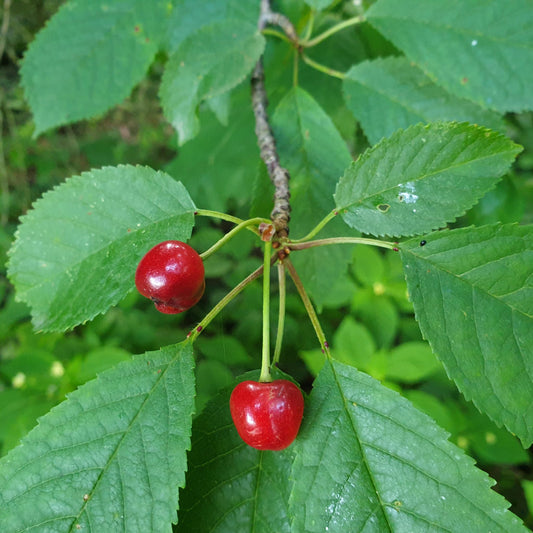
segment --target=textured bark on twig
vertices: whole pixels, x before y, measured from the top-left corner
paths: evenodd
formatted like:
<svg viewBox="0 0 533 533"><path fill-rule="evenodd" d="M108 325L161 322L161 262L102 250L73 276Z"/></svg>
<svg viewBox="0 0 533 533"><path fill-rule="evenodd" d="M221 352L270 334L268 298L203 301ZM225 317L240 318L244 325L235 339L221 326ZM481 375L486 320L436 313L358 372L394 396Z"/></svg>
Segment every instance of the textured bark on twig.
<svg viewBox="0 0 533 533"><path fill-rule="evenodd" d="M267 110L268 103L264 80L263 61L261 57L255 66L252 76L252 104L256 122L255 130L260 150L261 157L265 163L271 180L275 188L274 199L274 207L270 215L278 237L282 239L288 237L288 226L290 219L290 205L289 174L287 170L281 166L278 155L272 130L269 122ZM263 30L268 24L273 24L281 27L287 35L293 42L297 42L297 36L292 24L287 18L280 14L272 12L268 0L261 0L261 12L258 23L259 31Z"/></svg>

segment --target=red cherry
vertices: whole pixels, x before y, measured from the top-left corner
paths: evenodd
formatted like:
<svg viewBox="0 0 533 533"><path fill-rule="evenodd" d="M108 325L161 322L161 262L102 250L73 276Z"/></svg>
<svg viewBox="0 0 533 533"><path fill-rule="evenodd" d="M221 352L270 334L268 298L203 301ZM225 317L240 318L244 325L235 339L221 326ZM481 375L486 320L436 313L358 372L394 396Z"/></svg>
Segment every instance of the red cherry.
<svg viewBox="0 0 533 533"><path fill-rule="evenodd" d="M260 450L281 450L289 446L297 436L304 410L304 400L300 389L292 382L285 380L276 380L272 382L263 382L245 381L237 385L230 396L230 410L234 424L241 438L250 446Z"/></svg>
<svg viewBox="0 0 533 533"><path fill-rule="evenodd" d="M160 312L168 314L183 312L197 303L203 295L205 287L205 275L203 261L197 252L186 243L171 240L162 242L152 248L141 260L137 268L135 276L135 283L138 290L141 294L153 300L156 307Z"/></svg>

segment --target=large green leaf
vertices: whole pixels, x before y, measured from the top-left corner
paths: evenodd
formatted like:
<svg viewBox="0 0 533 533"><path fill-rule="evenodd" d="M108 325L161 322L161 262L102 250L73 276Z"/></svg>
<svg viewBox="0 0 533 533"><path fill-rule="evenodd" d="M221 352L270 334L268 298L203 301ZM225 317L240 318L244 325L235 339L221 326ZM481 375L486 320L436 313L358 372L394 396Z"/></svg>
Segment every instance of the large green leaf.
<svg viewBox="0 0 533 533"><path fill-rule="evenodd" d="M199 123L196 113L199 103L203 100L218 96L239 84L251 71L264 49L265 41L256 26L238 19L221 21L203 27L184 40L170 58L164 72L160 93L164 114L178 132L179 143L183 144L198 133Z"/></svg>
<svg viewBox="0 0 533 533"><path fill-rule="evenodd" d="M180 506L178 532L211 531L232 533L242 531L287 533L291 532L288 505L291 482L288 477L292 460L292 448L279 452L261 451L251 448L240 439L232 422L229 407L229 399L232 389L226 389L213 398L193 424L192 448L189 455L185 489L180 494ZM256 374L248 379L258 379Z"/></svg>
<svg viewBox="0 0 533 533"><path fill-rule="evenodd" d="M434 233L424 237L426 244L420 247L420 239L407 241L400 246L410 295L422 332L444 364L449 375L456 383L467 399L472 399L476 406L499 424L503 424L529 446L533 441L533 283L533 226L503 225L486 226Z"/></svg>
<svg viewBox="0 0 533 533"><path fill-rule="evenodd" d="M240 20L244 23L252 24L256 24L259 17L260 3L255 0L218 0L214 2L211 0L172 0L175 6L171 14L169 22L169 38L171 51L175 51L182 41L195 32L204 26L209 25L215 22L229 19Z"/></svg>
<svg viewBox="0 0 533 533"><path fill-rule="evenodd" d="M327 361L316 381L305 412L303 425L296 443L296 457L291 474L295 484L289 505L293 514L292 531L354 533L371 531L382 532L448 531L476 533L497 532L505 533L527 531L507 509L508 503L489 488L493 483L485 473L475 468L473 460L447 440L447 434L428 417L414 408L409 402L368 376L342 363Z"/></svg>
<svg viewBox="0 0 533 533"><path fill-rule="evenodd" d="M205 110L199 115L203 125L198 135L181 148L176 158L168 165L167 170L173 175L179 176L197 204L221 211L225 211L229 198L238 205L247 206L251 195L250 177L256 173L259 160L259 151L254 131L254 118L250 101L250 89L247 83L242 86L232 91L230 109L227 127L223 126L210 111Z"/></svg>
<svg viewBox="0 0 533 533"><path fill-rule="evenodd" d="M166 33L167 3L162 0L150 2L150 10L142 0L112 0L105 3L76 0L70 0L58 11L31 44L24 58L21 69L22 83L35 119L36 134L53 127L101 114L127 97L135 85L143 78L157 51L159 36Z"/></svg>
<svg viewBox="0 0 533 533"><path fill-rule="evenodd" d="M521 148L503 135L483 128L463 123L433 123L428 125L418 124L397 132L366 152L348 168L338 184L335 196L337 207L347 224L365 233L396 236L420 234L443 226L461 215L495 184L508 168Z"/></svg>
<svg viewBox="0 0 533 533"><path fill-rule="evenodd" d="M504 6L497 0L456 0L445 2L438 0L405 0L401 2L394 0L379 0L367 12L368 20L420 67L437 83L458 96L472 100L485 107L503 111L519 111L533 108L533 93L530 89L533 84L533 31L533 7L530 0L507 0Z"/></svg>
<svg viewBox="0 0 533 533"><path fill-rule="evenodd" d="M55 189L46 193L21 220L16 240L10 251L9 276L17 291L17 297L31 306L34 326L44 330L65 330L92 318L115 304L133 288L135 271L138 261L151 246L165 239L188 240L194 223L194 206L184 186L166 174L144 167L120 166L102 168L71 178Z"/></svg>
<svg viewBox="0 0 533 533"><path fill-rule="evenodd" d="M105 531L172 531L171 522L175 522L179 488L184 483L186 464L186 451L189 447L194 397L194 382L192 348L186 344L169 347L136 358L102 374L73 393L61 404L40 420L39 424L19 445L0 461L0 528L1 532L34 531L53 533L80 530L95 533Z"/></svg>
<svg viewBox="0 0 533 533"><path fill-rule="evenodd" d="M302 237L334 208L331 198L337 180L351 160L349 152L343 140L328 116L311 96L301 88L293 88L279 104L272 118L272 124L282 164L288 169L291 176L290 186L292 211L290 224L291 236ZM328 247L328 249L318 248L292 254L294 263L307 289L313 296L319 307L330 291L330 280L336 279L344 273L351 256L351 250L347 247ZM335 219L320 236L339 234L344 225Z"/></svg>
<svg viewBox="0 0 533 533"><path fill-rule="evenodd" d="M494 112L486 110L469 101L452 95L434 83L419 69L405 58L397 57L366 61L352 67L346 74L343 84L344 97L350 110L360 122L369 140L373 144L397 130L421 122L448 121L463 121L480 124L493 129L503 130L503 120Z"/></svg>

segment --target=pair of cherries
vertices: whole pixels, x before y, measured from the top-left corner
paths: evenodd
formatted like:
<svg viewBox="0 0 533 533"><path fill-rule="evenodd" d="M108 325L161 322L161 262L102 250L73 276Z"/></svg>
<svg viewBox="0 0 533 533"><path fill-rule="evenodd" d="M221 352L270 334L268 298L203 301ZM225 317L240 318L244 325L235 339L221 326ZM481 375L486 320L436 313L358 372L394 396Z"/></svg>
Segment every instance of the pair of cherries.
<svg viewBox="0 0 533 533"><path fill-rule="evenodd" d="M271 382L244 381L236 386L230 398L230 411L238 434L249 445L260 450L280 450L289 446L296 438L303 415L304 401L300 389L289 380L276 380ZM205 273L202 259L196 251L184 242L170 240L160 243L147 252L138 265L135 276L135 283L138 290L142 295L152 300L159 311L166 314L180 313L194 306L201 298L205 289Z"/></svg>

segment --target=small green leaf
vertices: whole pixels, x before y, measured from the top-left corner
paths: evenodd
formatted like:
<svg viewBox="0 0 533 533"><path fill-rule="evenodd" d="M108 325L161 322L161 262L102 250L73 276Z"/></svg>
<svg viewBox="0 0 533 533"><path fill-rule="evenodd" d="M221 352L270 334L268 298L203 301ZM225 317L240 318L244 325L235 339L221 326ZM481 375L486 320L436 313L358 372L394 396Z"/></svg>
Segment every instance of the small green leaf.
<svg viewBox="0 0 533 533"><path fill-rule="evenodd" d="M171 522L176 522L178 487L183 486L186 466L186 451L189 447L194 395L194 384L192 348L185 344L165 348L136 358L102 374L73 393L61 404L40 420L39 424L23 441L22 445L16 448L0 461L0 531L26 531L32 529L45 532L76 531L80 525L82 531L147 531L172 532Z"/></svg>
<svg viewBox="0 0 533 533"><path fill-rule="evenodd" d="M263 51L265 43L263 36L259 33L256 26L245 23L241 20L226 20L203 27L183 41L167 63L163 77L160 93L164 114L178 132L180 145L193 138L199 132L199 122L196 114L197 108L201 101L218 96L239 84L250 72Z"/></svg>
<svg viewBox="0 0 533 533"><path fill-rule="evenodd" d="M45 194L21 220L16 240L10 251L9 276L17 291L17 297L31 307L34 326L38 329L59 331L71 328L105 311L120 300L133 288L135 269L140 258L152 246L166 239L188 240L194 221L194 206L184 186L166 174L145 167L119 166L90 171L71 178L55 189Z"/></svg>
<svg viewBox="0 0 533 533"><path fill-rule="evenodd" d="M499 425L503 424L528 446L533 442L533 411L531 402L533 388L533 226L503 225L478 227L433 233L424 237L426 244L420 247L420 239L412 239L401 245L401 254L410 295L421 330L462 393Z"/></svg>
<svg viewBox="0 0 533 533"><path fill-rule="evenodd" d="M427 73L437 83L460 97L469 99L485 107L503 111L519 111L533 108L533 92L529 89L533 84L533 31L533 11L530 0L507 0L504 9L498 1L463 0L452 4L438 0L405 0L401 2L394 0L379 0L367 12L368 21L372 24Z"/></svg>
<svg viewBox="0 0 533 533"><path fill-rule="evenodd" d="M341 533L371 531L466 531L474 533L499 532L527 532L516 517L507 511L508 503L489 488L493 483L485 473L475 468L473 460L447 440L447 434L425 415L417 410L406 400L368 376L338 362L327 361L315 384L306 408L303 424L295 446L297 454L291 474L294 484L290 501L293 531Z"/></svg>
<svg viewBox="0 0 533 533"><path fill-rule="evenodd" d="M193 425L192 447L188 459L189 466L186 478L186 488L180 492L180 506L178 532L220 531L235 532L243 531L287 533L291 532L288 505L291 482L288 477L292 460L292 447L280 452L262 451L251 448L240 439L233 424L229 409L230 388L223 391L210 401ZM240 377L240 379L257 379L257 372Z"/></svg>
<svg viewBox="0 0 533 533"><path fill-rule="evenodd" d="M385 373L386 379L388 379L402 383L415 383L428 377L442 367L433 354L429 345L422 342L408 342L400 345L393 349L388 355Z"/></svg>
<svg viewBox="0 0 533 533"><path fill-rule="evenodd" d="M335 196L337 207L347 224L365 233L396 236L420 234L442 226L460 216L491 188L506 171L521 148L501 134L479 127L463 123L435 123L427 125L418 124L397 132L368 150L348 168L338 184Z"/></svg>
<svg viewBox="0 0 533 533"><path fill-rule="evenodd" d="M359 63L347 72L343 84L344 95L348 108L360 122L370 142L374 144L382 138L390 135L397 130L420 122L453 121L474 123L502 131L504 127L502 119L496 113L484 109L469 101L452 95L434 83L419 69L405 58L399 57L389 57Z"/></svg>
<svg viewBox="0 0 533 533"><path fill-rule="evenodd" d="M36 123L36 135L53 127L101 114L126 98L134 87L144 76L156 53L158 36L166 31L165 21L167 14L166 2L160 0L150 3L150 10L145 9L146 2L139 0L116 0L105 3L72 0L64 4L32 42L23 60L21 71L22 83Z"/></svg>
<svg viewBox="0 0 533 533"><path fill-rule="evenodd" d="M329 117L314 99L301 88L296 87L289 91L278 105L272 119L272 126L274 131L282 165L286 166L291 176L291 235L302 236L309 231L335 207L330 200L336 182L352 159L346 145ZM351 254L350 247L335 247L329 246L307 250L293 254L293 260L307 290L313 297L319 308L327 297L332 280L340 278L346 270ZM320 235L327 236L342 231L342 223L334 219Z"/></svg>

